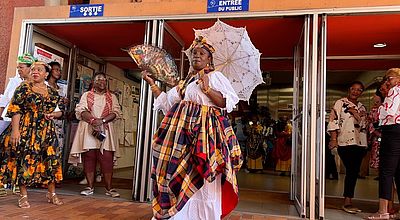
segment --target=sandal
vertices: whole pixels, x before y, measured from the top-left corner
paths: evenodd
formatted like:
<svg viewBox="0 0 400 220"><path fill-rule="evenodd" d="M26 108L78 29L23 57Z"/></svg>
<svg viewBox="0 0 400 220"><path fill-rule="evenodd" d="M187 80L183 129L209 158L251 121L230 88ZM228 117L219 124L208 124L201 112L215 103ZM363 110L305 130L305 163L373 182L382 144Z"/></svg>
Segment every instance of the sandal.
<svg viewBox="0 0 400 220"><path fill-rule="evenodd" d="M359 209L355 207L354 208L351 204L349 205L343 205L342 208L344 211L351 214L355 214L360 212L363 211Z"/></svg>
<svg viewBox="0 0 400 220"><path fill-rule="evenodd" d="M57 197L56 193L52 193L48 192L46 195L46 197L48 201L48 203L50 203L56 205L62 205L64 204L62 200L61 200Z"/></svg>
<svg viewBox="0 0 400 220"><path fill-rule="evenodd" d="M108 190L110 191L106 190L105 195L110 196L114 198L116 197L120 197L120 195L115 189L112 189Z"/></svg>
<svg viewBox="0 0 400 220"><path fill-rule="evenodd" d="M390 217L389 213L377 213L373 214L367 217L368 220L386 220L390 219Z"/></svg>
<svg viewBox="0 0 400 220"><path fill-rule="evenodd" d="M400 213L398 212L396 213L392 213L394 214L389 213L390 220L391 219L400 219Z"/></svg>
<svg viewBox="0 0 400 220"><path fill-rule="evenodd" d="M18 200L18 206L21 208L30 208L30 204L29 204L27 195L20 195L20 198Z"/></svg>

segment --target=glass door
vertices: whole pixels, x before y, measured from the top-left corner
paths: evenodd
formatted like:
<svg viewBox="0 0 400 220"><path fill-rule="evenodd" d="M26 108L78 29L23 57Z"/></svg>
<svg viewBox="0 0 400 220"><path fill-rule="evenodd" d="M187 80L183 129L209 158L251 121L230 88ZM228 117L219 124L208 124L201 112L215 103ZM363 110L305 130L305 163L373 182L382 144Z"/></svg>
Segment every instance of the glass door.
<svg viewBox="0 0 400 220"><path fill-rule="evenodd" d="M295 48L294 61L294 91L292 147L292 154L293 161L292 165L291 198L294 202L301 218L318 219L324 218L324 190L325 184L324 180L325 126L325 108L326 54L326 16L320 16L319 14L305 15L303 33L301 36L298 44Z"/></svg>
<svg viewBox="0 0 400 220"><path fill-rule="evenodd" d="M307 184L309 187L309 206L310 219L324 219L324 194L325 180L324 176L325 150L325 100L326 64L326 15L312 14L312 43L310 77L310 89L309 93L310 98L309 103L310 107L309 150L309 181Z"/></svg>
<svg viewBox="0 0 400 220"><path fill-rule="evenodd" d="M309 79L308 75L309 71L309 59L310 53L309 49L310 29L310 16L305 16L302 34L301 35L298 44L295 48L294 55L294 75L295 73L293 89L294 87L293 100L293 114L292 151L292 159L293 157L291 173L291 199L294 200L296 207L301 217L305 218L307 214L307 196L307 161L308 131L309 113L308 101Z"/></svg>
<svg viewBox="0 0 400 220"><path fill-rule="evenodd" d="M151 184L150 180L151 164L152 159L151 156L151 145L153 114L152 108L153 98L149 85L142 79L141 82L140 101L139 105L138 126L136 155L135 156L137 159L135 163L135 168L133 182L133 186L132 199L137 201L144 202L151 200ZM144 43L147 44L157 45L157 32L159 28L157 20L153 20L149 21L146 21Z"/></svg>
<svg viewBox="0 0 400 220"><path fill-rule="evenodd" d="M158 111L153 110L154 97L148 84L142 79L141 83L140 106L138 130L136 156L137 160L135 173L132 199L142 202L150 201L152 198L151 178L152 158L151 146L153 133L155 133L163 117ZM184 42L180 38L168 25L164 20L152 20L146 22L146 28L144 40L144 44L150 44L164 49L174 57L182 73L183 54ZM165 85L156 80L157 85L165 90L166 85Z"/></svg>
<svg viewBox="0 0 400 220"><path fill-rule="evenodd" d="M317 103L317 129L316 164L317 165L315 179L316 177L316 199L315 203L316 207L316 215L319 219L323 219L325 215L324 211L325 191L325 142L326 124L325 120L326 112L326 49L326 34L327 26L326 28L327 16L322 14L319 19L319 30L318 59L317 80L317 84L315 87L319 96L316 101Z"/></svg>

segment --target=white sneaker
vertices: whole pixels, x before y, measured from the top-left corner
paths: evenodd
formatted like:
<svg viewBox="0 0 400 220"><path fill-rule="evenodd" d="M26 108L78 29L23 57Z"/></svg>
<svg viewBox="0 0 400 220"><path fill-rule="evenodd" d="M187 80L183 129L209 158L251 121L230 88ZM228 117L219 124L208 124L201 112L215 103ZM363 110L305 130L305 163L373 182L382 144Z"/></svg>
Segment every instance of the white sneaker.
<svg viewBox="0 0 400 220"><path fill-rule="evenodd" d="M88 183L86 177L78 183L81 185L87 185Z"/></svg>
<svg viewBox="0 0 400 220"><path fill-rule="evenodd" d="M81 195L90 196L88 195L93 195L94 191L94 188L87 187L82 191L80 193Z"/></svg>
<svg viewBox="0 0 400 220"><path fill-rule="evenodd" d="M102 180L102 176L101 175L97 175L95 181L97 182L101 182Z"/></svg>

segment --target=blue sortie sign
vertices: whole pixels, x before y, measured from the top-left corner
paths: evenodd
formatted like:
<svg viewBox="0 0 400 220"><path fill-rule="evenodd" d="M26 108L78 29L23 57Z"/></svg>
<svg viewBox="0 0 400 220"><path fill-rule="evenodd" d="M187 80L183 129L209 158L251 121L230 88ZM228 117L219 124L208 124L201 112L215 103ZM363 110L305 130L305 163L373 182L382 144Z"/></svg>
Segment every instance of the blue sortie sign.
<svg viewBox="0 0 400 220"><path fill-rule="evenodd" d="M92 17L103 16L104 8L104 4L83 4L81 5L71 5L70 8L70 16L68 17Z"/></svg>
<svg viewBox="0 0 400 220"><path fill-rule="evenodd" d="M249 0L208 0L207 8L207 12L229 12L248 11L249 9Z"/></svg>

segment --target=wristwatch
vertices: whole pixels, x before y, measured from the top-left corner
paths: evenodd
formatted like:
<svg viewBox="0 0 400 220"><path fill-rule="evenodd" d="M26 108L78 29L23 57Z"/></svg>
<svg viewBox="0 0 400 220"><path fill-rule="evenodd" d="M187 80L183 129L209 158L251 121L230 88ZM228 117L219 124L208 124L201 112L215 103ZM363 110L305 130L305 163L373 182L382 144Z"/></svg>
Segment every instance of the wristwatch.
<svg viewBox="0 0 400 220"><path fill-rule="evenodd" d="M107 122L106 121L104 118L102 120L103 124Z"/></svg>

